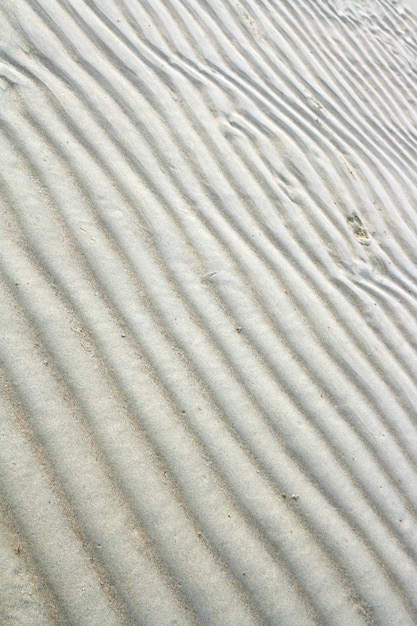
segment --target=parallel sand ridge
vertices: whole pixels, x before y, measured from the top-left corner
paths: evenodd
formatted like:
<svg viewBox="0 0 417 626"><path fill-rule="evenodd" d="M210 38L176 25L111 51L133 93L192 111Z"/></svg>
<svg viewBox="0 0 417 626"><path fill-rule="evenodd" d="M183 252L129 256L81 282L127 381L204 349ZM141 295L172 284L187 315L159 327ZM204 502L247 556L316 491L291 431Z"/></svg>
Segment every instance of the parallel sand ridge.
<svg viewBox="0 0 417 626"><path fill-rule="evenodd" d="M1 214L0 225L1 334L0 561L0 615L2 624L297 625L411 625L417 623L417 350L416 293L417 19L401 2L345 0L243 1L169 0L17 0L1 8Z"/></svg>

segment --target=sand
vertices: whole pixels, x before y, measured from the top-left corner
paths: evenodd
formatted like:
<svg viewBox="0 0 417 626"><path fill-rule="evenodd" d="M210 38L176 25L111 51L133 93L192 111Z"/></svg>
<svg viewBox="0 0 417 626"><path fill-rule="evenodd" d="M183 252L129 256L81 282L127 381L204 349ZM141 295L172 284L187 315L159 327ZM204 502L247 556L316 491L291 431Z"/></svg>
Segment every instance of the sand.
<svg viewBox="0 0 417 626"><path fill-rule="evenodd" d="M417 623L417 286L417 14L416 3L390 0L17 0L0 6L0 365L0 623L4 625L297 626L413 625Z"/></svg>
<svg viewBox="0 0 417 626"><path fill-rule="evenodd" d="M417 0L405 0L403 3L404 6L409 8L409 9L415 13L417 13Z"/></svg>

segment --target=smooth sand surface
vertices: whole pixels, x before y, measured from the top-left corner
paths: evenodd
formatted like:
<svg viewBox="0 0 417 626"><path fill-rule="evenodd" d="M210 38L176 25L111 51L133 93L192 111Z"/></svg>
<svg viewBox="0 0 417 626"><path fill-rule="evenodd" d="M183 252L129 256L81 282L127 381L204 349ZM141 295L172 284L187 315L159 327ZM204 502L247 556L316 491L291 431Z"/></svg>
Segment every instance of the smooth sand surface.
<svg viewBox="0 0 417 626"><path fill-rule="evenodd" d="M417 0L403 0L403 4L410 9L416 13L417 13Z"/></svg>
<svg viewBox="0 0 417 626"><path fill-rule="evenodd" d="M14 0L0 5L0 621L1 625L298 626L413 626L417 621L417 19L408 0Z"/></svg>

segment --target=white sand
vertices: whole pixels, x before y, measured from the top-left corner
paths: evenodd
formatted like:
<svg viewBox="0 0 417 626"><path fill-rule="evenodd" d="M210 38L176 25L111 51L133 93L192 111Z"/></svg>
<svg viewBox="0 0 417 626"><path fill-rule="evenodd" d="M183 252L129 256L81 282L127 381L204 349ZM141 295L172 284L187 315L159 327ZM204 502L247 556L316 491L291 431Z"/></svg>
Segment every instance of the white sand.
<svg viewBox="0 0 417 626"><path fill-rule="evenodd" d="M403 0L403 4L410 9L416 13L417 13L417 0Z"/></svg>
<svg viewBox="0 0 417 626"><path fill-rule="evenodd" d="M0 320L0 415L0 624L247 626L251 625L412 625L417 623L417 340L416 272L417 248L417 11L415 2L340 0L15 0L0 7Z"/></svg>

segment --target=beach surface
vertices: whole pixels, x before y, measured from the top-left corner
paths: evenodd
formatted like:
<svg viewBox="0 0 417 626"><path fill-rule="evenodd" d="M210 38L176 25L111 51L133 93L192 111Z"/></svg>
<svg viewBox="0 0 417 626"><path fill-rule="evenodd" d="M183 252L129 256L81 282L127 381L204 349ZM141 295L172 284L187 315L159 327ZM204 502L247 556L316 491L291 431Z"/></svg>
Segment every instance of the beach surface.
<svg viewBox="0 0 417 626"><path fill-rule="evenodd" d="M98 625L180 626L414 626L417 619L417 7L410 0L17 0L0 4L0 623L4 626Z"/></svg>

